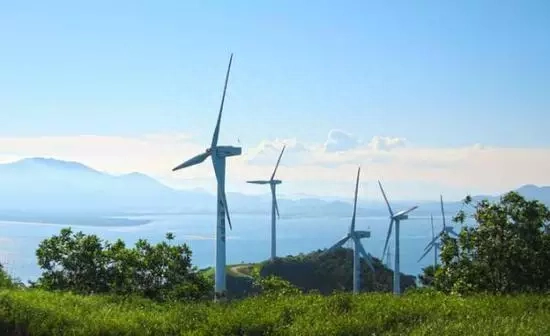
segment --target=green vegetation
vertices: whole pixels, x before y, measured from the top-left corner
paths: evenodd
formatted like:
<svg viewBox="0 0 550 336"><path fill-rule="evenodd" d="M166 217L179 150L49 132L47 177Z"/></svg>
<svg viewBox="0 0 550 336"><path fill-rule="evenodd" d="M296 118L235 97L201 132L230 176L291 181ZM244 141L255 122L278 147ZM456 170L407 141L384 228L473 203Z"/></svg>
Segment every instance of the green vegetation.
<svg viewBox="0 0 550 336"><path fill-rule="evenodd" d="M18 283L8 275L4 268L2 264L0 264L0 288L14 288L18 286Z"/></svg>
<svg viewBox="0 0 550 336"><path fill-rule="evenodd" d="M291 335L422 335L430 334L445 335L550 335L550 298L546 296L475 296L465 298L434 293L410 293L401 298L388 294L362 294L355 297L349 294L326 296L311 294L306 295L262 296L236 301L223 305L208 303L188 303L160 304L144 299L95 296L84 297L66 293L53 293L37 290L16 291L12 290L0 290L0 334L8 336L23 335L131 335Z"/></svg>
<svg viewBox="0 0 550 336"><path fill-rule="evenodd" d="M516 192L511 192L501 197L500 201L492 203L485 200L473 205L470 197L465 198L464 205L474 208L473 216L478 224L474 227L463 226L458 239L445 235L442 240L441 265L434 273L433 268L425 270L424 278L428 281L433 281L435 288L447 293L487 293L500 294L533 292L540 293L550 293L550 236L547 229L550 219L550 212L546 206L538 201L528 201ZM466 216L465 211L460 211L455 218L455 222L464 223Z"/></svg>
<svg viewBox="0 0 550 336"><path fill-rule="evenodd" d="M289 256L254 264L227 265L227 279L228 299L238 299L264 292L262 284L268 279L274 283L265 284L266 288L282 286L283 282L303 293L315 292L327 295L336 292L352 291L353 249L340 248L323 256L322 250L296 256ZM361 260L362 275L361 280L361 287L363 292L388 292L392 291L393 271L384 266L379 259L373 257L373 263L375 270L374 275L370 270L365 261ZM415 276L402 274L401 281L402 291L416 287ZM208 268L201 271L203 275L213 280L214 268Z"/></svg>
<svg viewBox="0 0 550 336"><path fill-rule="evenodd" d="M414 277L403 275L401 285L406 295L399 297L384 292L390 291L393 273L378 260L374 259L374 274L363 263L362 286L364 293L355 296L350 294L352 277L352 250L340 249L324 255L320 251L282 258L257 264L229 265L227 283L230 302L215 304L211 302L213 269L198 271L191 263L191 252L187 246L173 244L174 234L168 233L164 242L153 245L141 239L132 247L128 247L120 240L113 243L66 229L59 234L43 241L37 249L38 264L43 270L42 277L28 289L10 278L0 265L0 335L326 335L550 335L550 237L548 230L550 211L538 201L527 201L515 192L503 196L499 202L491 203L483 201L472 207L470 198L466 197L465 206L471 206L477 227L462 227L459 238L442 237L441 265L426 268L420 278L424 288L416 289ZM454 220L463 223L467 213L460 211Z"/></svg>
<svg viewBox="0 0 550 336"><path fill-rule="evenodd" d="M353 250L341 248L324 255L321 250L307 254L301 254L297 256L290 256L283 258L277 258L273 261L267 261L260 264L259 277L276 276L286 280L304 292L314 291L323 294L330 294L336 291L351 291L353 274ZM384 266L379 259L373 257L374 274L368 267L365 261L361 258L361 290L369 292L388 292L392 290L393 271ZM402 274L401 279L401 285L402 291L416 287L414 276Z"/></svg>
<svg viewBox="0 0 550 336"><path fill-rule="evenodd" d="M69 229L62 229L60 235L51 237L41 242L36 252L38 264L43 270L43 274L33 286L48 290L70 291L81 294L108 293L123 295L137 295L161 301L199 299L204 297L211 291L212 283L191 266L191 252L187 245L170 245L175 236L169 232L166 236L167 241L152 245L145 240L139 239L134 248L127 248L124 242L119 240L114 243L102 240L95 235L86 235L81 232L74 233Z"/></svg>

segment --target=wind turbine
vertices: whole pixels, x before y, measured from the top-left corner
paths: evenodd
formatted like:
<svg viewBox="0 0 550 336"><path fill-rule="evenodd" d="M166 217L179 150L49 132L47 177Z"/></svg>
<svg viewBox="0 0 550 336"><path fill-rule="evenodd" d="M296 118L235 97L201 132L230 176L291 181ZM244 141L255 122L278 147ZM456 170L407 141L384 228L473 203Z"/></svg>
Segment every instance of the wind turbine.
<svg viewBox="0 0 550 336"><path fill-rule="evenodd" d="M227 71L218 117L210 147L206 149L204 153L199 154L176 167L171 171L175 171L202 163L205 160L210 156L211 157L217 181L217 218L216 241L215 287L215 301L219 299L223 300L226 295L226 274L225 270L226 264L226 236L225 219L226 215L230 229L232 229L225 192L225 177L226 157L241 155L242 151L241 147L225 146L219 146L218 141L221 119L233 54L231 54Z"/></svg>
<svg viewBox="0 0 550 336"><path fill-rule="evenodd" d="M270 186L272 197L271 225L271 260L274 260L276 257L276 214L278 218L280 216L276 196L276 185L281 184L283 181L274 179L283 154L286 146L284 146L280 154L274 170L269 180L259 180L247 181L247 183L256 184L269 184Z"/></svg>
<svg viewBox="0 0 550 336"><path fill-rule="evenodd" d="M419 206L414 206L407 210L400 211L394 214L392 209L389 203L383 188L379 180L378 182L379 186L384 198L388 208L390 216L390 222L382 256L385 255L388 244L392 230L393 224L395 221L395 232L394 237L395 241L394 262L394 279L393 288L394 294L399 295L401 291L400 284L400 265L399 234L400 222L404 220L408 219L408 214L417 208Z"/></svg>
<svg viewBox="0 0 550 336"><path fill-rule="evenodd" d="M437 240L435 236L434 230L433 219L433 215L430 216L431 221L432 237L432 241L425 249L425 251L423 255L419 258L418 262L419 262L429 253L432 248L434 249L434 271L437 265L438 255L438 251L440 247L441 244Z"/></svg>
<svg viewBox="0 0 550 336"><path fill-rule="evenodd" d="M453 226L446 226L445 214L444 209L442 195L440 195L440 204L442 219L443 227L441 231L435 236L433 236L433 217L432 220L432 239L424 249L425 253L419 260L420 261L429 251L433 247L437 248L435 252L437 254L437 249L441 246L441 242L437 242L438 239L446 233L455 237L458 237L458 233L454 230ZM434 267L437 263L437 256L436 260Z"/></svg>
<svg viewBox="0 0 550 336"><path fill-rule="evenodd" d="M358 293L360 289L360 254L365 259L370 269L374 272L374 269L370 255L368 255L360 241L363 238L369 238L371 235L370 231L355 231L355 224L357 201L358 188L360 173L360 167L358 168L355 192L353 212L349 233L326 251L322 254L326 254L344 245L348 240L352 241L354 246L353 263L353 293Z"/></svg>

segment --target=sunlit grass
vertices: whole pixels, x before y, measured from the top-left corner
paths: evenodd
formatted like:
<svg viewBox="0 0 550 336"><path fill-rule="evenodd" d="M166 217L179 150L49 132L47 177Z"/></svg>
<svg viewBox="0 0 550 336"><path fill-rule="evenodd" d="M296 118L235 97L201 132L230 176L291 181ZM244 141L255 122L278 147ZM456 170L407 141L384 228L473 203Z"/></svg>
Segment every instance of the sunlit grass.
<svg viewBox="0 0 550 336"><path fill-rule="evenodd" d="M159 304L144 299L98 296L83 297L65 293L54 293L35 290L0 290L0 335L17 335L16 330L27 331L31 335L261 335L265 334L286 335L550 335L550 297L529 295L511 297L479 296L464 298L431 293L414 293L398 298L390 294L365 294L354 296L342 294L325 297L317 295L304 295L281 297L260 296L226 304L200 303Z"/></svg>

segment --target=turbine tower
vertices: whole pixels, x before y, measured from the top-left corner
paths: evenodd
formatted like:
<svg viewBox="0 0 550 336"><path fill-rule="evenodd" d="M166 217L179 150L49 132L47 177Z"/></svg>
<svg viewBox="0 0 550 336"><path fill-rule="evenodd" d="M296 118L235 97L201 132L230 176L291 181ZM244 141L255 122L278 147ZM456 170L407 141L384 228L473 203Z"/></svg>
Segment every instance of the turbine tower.
<svg viewBox="0 0 550 336"><path fill-rule="evenodd" d="M395 223L395 229L394 238L395 242L394 259L394 275L393 290L395 295L400 295L401 291L400 284L400 261L399 238L400 235L399 230L401 221L408 219L408 214L417 208L419 206L414 206L409 209L398 212L394 214L392 209L389 203L383 188L379 180L378 183L383 196L388 208L390 216L390 222L382 256L386 255L385 254L391 234L394 221Z"/></svg>
<svg viewBox="0 0 550 336"><path fill-rule="evenodd" d="M441 231L437 235L433 236L433 217L432 220L432 239L424 249L425 253L422 256L418 261L420 261L430 251L432 247L435 248L435 254L434 269L437 264L437 252L441 245L441 241L437 241L446 233L455 237L458 237L458 233L454 230L453 226L446 226L445 214L444 209L442 195L440 195L440 204L441 212L443 227Z"/></svg>
<svg viewBox="0 0 550 336"><path fill-rule="evenodd" d="M276 196L276 186L283 181L274 179L283 154L286 146L284 146L280 154L274 170L269 180L257 180L247 181L247 183L256 184L269 184L270 186L272 197L271 222L271 260L274 260L276 257L276 216L280 217Z"/></svg>
<svg viewBox="0 0 550 336"><path fill-rule="evenodd" d="M370 268L374 273L374 269L371 257L365 250L359 239L365 238L369 238L371 235L370 231L355 231L355 224L357 201L358 188L360 173L360 166L358 169L355 191L354 204L352 218L349 233L326 251L322 254L326 254L336 249L341 247L349 240L353 242L354 249L353 260L353 293L358 293L360 289L360 254L365 260Z"/></svg>
<svg viewBox="0 0 550 336"><path fill-rule="evenodd" d="M429 253L432 248L434 249L434 265L433 263L434 271L437 266L438 255L438 251L440 247L441 244L437 240L435 236L434 230L433 219L433 215L431 215L430 218L431 222L432 236L432 242L423 250L425 251L423 255L419 258L418 262L419 262Z"/></svg>
<svg viewBox="0 0 550 336"><path fill-rule="evenodd" d="M226 157L236 156L241 154L242 151L240 147L226 146L219 146L218 141L220 125L226 92L233 54L231 54L227 71L218 117L210 147L206 149L204 153L199 154L176 167L171 171L175 171L202 163L205 160L210 156L212 160L214 170L217 181L217 218L216 241L215 285L215 292L214 300L224 300L226 295L226 274L225 270L226 264L226 236L225 219L226 215L230 229L232 229L225 192L225 179Z"/></svg>

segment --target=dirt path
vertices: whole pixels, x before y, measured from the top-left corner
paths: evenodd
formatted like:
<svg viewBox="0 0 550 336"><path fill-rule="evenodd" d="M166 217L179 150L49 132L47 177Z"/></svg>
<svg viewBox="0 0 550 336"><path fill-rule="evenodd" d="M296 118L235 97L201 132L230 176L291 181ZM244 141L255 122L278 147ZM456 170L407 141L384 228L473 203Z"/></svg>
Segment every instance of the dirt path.
<svg viewBox="0 0 550 336"><path fill-rule="evenodd" d="M251 266L251 264L246 264L242 265L238 265L230 267L230 272L237 276L244 277L252 278L253 277L248 274L244 273L243 270L244 269Z"/></svg>

